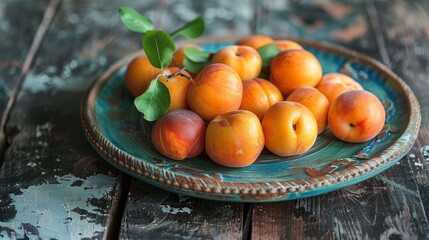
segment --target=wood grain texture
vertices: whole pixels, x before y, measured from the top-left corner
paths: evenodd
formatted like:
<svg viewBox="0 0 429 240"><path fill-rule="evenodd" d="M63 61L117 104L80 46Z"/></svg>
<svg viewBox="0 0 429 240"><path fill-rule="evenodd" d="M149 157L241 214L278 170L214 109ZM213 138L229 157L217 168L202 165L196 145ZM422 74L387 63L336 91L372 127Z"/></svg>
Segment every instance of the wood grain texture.
<svg viewBox="0 0 429 240"><path fill-rule="evenodd" d="M17 102L7 126L8 138L10 142L0 174L0 238L61 239L99 238L114 236L114 232L108 224L113 222L111 218L121 214L114 211L121 187L118 181L118 173L98 156L85 139L81 129L79 111L81 98L89 85L96 75L103 71L104 67L119 58L124 50L133 51L126 39L111 47L113 39L118 35L115 31L119 19L112 19L110 15L117 14L118 5L106 5L99 1L88 3L84 1L64 1L45 37L37 58L37 63L26 78Z"/></svg>
<svg viewBox="0 0 429 240"><path fill-rule="evenodd" d="M34 2L24 4L23 1L13 1L7 0L0 3L0 22L2 22L0 29L0 53L0 116L2 116L8 99L11 92L15 86L15 84L19 77L26 56L29 50L36 32L49 2L50 1L39 1L38 3Z"/></svg>
<svg viewBox="0 0 429 240"><path fill-rule="evenodd" d="M10 114L15 103L25 78L28 73L37 53L37 52L49 26L56 11L58 6L58 1L51 1L46 9L43 19L40 23L35 34L32 38L31 46L23 62L21 69L18 73L12 70L14 66L8 66L7 61L4 61L3 68L12 68L9 73L17 76L11 76L13 79L6 80L2 77L0 77L0 85L2 87L4 94L0 94L0 166L2 165L5 153L5 150L8 146L6 130L6 125L9 120ZM16 6L11 8L17 11L21 10ZM12 47L11 49L15 51L14 53L18 51L18 49ZM1 70L0 74L5 76L5 72ZM16 30L10 27L9 31L14 31ZM6 27L5 31L9 30Z"/></svg>
<svg viewBox="0 0 429 240"><path fill-rule="evenodd" d="M415 172L415 161L408 161L408 157L376 177L356 185L331 193L316 197L287 202L271 204L256 204L253 210L252 227L252 238L257 239L384 239L391 238L414 239L427 238L428 224L425 209L422 204L425 197L420 189L420 185L427 186L409 175ZM375 4L371 1L364 2L353 2L345 7L343 12L349 12L339 20L331 30L328 21L324 21L325 18L334 18L342 12L329 13L329 4L315 4L316 8L324 8L327 16L313 10L308 22L319 22L318 28L322 32L332 30L334 33L324 35L316 31L315 37L328 40L332 37L341 44L381 60L399 74L403 71L404 66L400 66L392 58L394 51L396 56L404 54L409 55L409 49L401 53L401 49L393 46L402 41L397 38L387 37L387 32L391 25L399 25L405 19L414 20L409 4L404 4L405 1L396 1L392 4L379 3ZM355 29L356 37L352 42L347 37L354 34L347 29L354 26L366 29L364 31ZM392 10L397 8L400 4L407 16L400 16ZM302 36L313 34L315 31L301 26L300 30L304 29ZM413 69L415 74L420 74L422 70L426 71L427 67L419 67ZM351 14L355 16L353 20L346 16ZM387 23L385 18L397 21ZM426 175L422 173L420 179L426 179ZM339 5L337 1L332 1L332 5ZM422 43L427 44L427 39L423 39ZM405 28L400 33L408 32ZM408 59L413 62L419 59ZM305 4L297 7L304 8ZM410 156L417 157L417 153Z"/></svg>
<svg viewBox="0 0 429 240"><path fill-rule="evenodd" d="M299 38L314 40L321 40L336 43L355 50L359 52L363 52L373 57L378 57L377 46L373 35L369 33L370 29L370 25L366 17L365 6L362 1L342 1L338 0L320 1L291 1L273 0L271 1L262 1L254 7L258 8L256 28L254 33L259 33L273 36Z"/></svg>
<svg viewBox="0 0 429 240"><path fill-rule="evenodd" d="M414 182L395 181L385 176L380 176L365 182L331 193L316 197L302 199L294 201L270 204L270 206L257 204L253 212L253 222L252 235L254 239L386 239L394 237L399 237L403 239L421 239L427 237L427 223L424 213L419 205L420 201ZM388 173L392 176L396 173ZM400 169L398 165L395 169Z"/></svg>
<svg viewBox="0 0 429 240"><path fill-rule="evenodd" d="M123 216L120 237L122 239L242 239L243 235L242 229L244 221L243 210L244 204L212 201L197 199L164 191L141 182L135 179L131 184L130 191Z"/></svg>
<svg viewBox="0 0 429 240"><path fill-rule="evenodd" d="M429 149L429 123L427 120L429 117L429 94L427 90L429 86L429 3L426 1L393 1L387 9L382 3L376 1L370 5L377 12L384 12L377 15L380 25L385 31L378 33L384 39L385 45L384 49L390 62L391 66L407 83L414 92L420 102L422 113L422 123L419 136L413 148L403 161L407 162L408 166L405 171L397 174L403 176L407 173L410 174L415 181L417 186L417 191L426 216L429 212L429 177L428 173Z"/></svg>

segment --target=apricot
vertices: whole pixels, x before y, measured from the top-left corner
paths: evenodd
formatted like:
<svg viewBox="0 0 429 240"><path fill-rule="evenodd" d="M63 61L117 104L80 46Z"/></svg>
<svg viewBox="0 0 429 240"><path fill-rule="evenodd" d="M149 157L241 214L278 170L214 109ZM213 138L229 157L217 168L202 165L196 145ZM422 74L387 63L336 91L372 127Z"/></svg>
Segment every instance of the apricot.
<svg viewBox="0 0 429 240"><path fill-rule="evenodd" d="M249 80L257 77L261 71L262 65L262 60L259 54L256 50L251 47L247 46L241 46L234 45L223 48L214 54L211 60L212 63L222 63L227 65L233 68L239 75L242 80Z"/></svg>
<svg viewBox="0 0 429 240"><path fill-rule="evenodd" d="M251 36L244 38L243 38L236 43L236 45L244 45L249 46L255 49L257 49L274 41L273 40L271 37L264 35L251 35Z"/></svg>
<svg viewBox="0 0 429 240"><path fill-rule="evenodd" d="M289 101L282 101L275 104L269 108L264 117L262 123L262 127L265 139L265 147L273 153L280 156L289 156L301 154L307 152L312 147L316 140L318 133L318 128L316 119L310 110L302 104Z"/></svg>
<svg viewBox="0 0 429 240"><path fill-rule="evenodd" d="M241 103L243 92L243 84L240 77L234 69L224 64L216 63L218 64L210 64L204 68L203 68L189 87L187 98L189 107L192 110L202 117L206 121L210 121L218 115L231 111L239 109Z"/></svg>
<svg viewBox="0 0 429 240"><path fill-rule="evenodd" d="M318 128L318 134L322 133L326 129L327 125L327 117L329 109L330 104L328 100L325 95L324 95L314 87L301 87L296 89L288 96L286 100L300 103L307 107L311 111L315 117L317 122Z"/></svg>
<svg viewBox="0 0 429 240"><path fill-rule="evenodd" d="M184 66L184 61L186 57L185 52L184 52L186 48L191 47L196 48L200 50L204 50L203 49L201 46L194 44L187 44L179 48L174 52L172 61L170 65L172 67L177 66L175 67L180 67L180 68Z"/></svg>
<svg viewBox="0 0 429 240"><path fill-rule="evenodd" d="M183 109L177 109L166 114L156 121L152 129L151 136L152 143L157 151L164 156L176 160L182 160L186 158L194 157L198 155L204 150L205 132L206 129L204 121L195 113L189 110Z"/></svg>
<svg viewBox="0 0 429 240"><path fill-rule="evenodd" d="M276 46L282 51L293 49L303 49L303 47L298 43L294 41L290 40L277 40L268 44L268 45L272 45Z"/></svg>
<svg viewBox="0 0 429 240"><path fill-rule="evenodd" d="M322 77L322 68L317 58L311 53L302 49L291 49L280 53L272 59L270 68L271 72L270 77L270 81L277 86L282 93L286 96L298 87L306 86L315 87Z"/></svg>
<svg viewBox="0 0 429 240"><path fill-rule="evenodd" d="M340 73L329 73L324 75L320 81L316 86L317 89L325 95L328 99L331 104L334 101L336 97L347 91L354 90L363 90L363 87L356 81L350 77L344 74Z"/></svg>
<svg viewBox="0 0 429 240"><path fill-rule="evenodd" d="M139 55L132 60L128 65L125 72L124 79L124 83L127 89L133 97L137 97L146 91L150 83L155 77L155 75L162 70L151 65L146 55Z"/></svg>
<svg viewBox="0 0 429 240"><path fill-rule="evenodd" d="M338 138L344 141L356 143L368 141L376 136L383 129L385 121L385 111L382 103L375 95L365 90L350 90L337 97L331 105L328 115L328 123L333 134Z"/></svg>
<svg viewBox="0 0 429 240"><path fill-rule="evenodd" d="M213 161L221 165L229 167L243 167L252 164L260 154L264 147L264 136L259 119L256 115L249 111L243 110L237 110L235 111L228 112L214 118L207 127L205 142L205 148L208 155Z"/></svg>
<svg viewBox="0 0 429 240"><path fill-rule="evenodd" d="M188 108L187 95L188 89L191 83L191 75L187 72L177 67L170 67L161 71L159 74L158 80L165 84L169 91L170 97L170 105L168 111L171 111L177 109L184 109ZM176 74L180 71L180 74Z"/></svg>
<svg viewBox="0 0 429 240"><path fill-rule="evenodd" d="M240 109L244 110L248 110L256 114L258 118L262 121L264 115L269 108L269 107L278 102L283 100L283 96L276 86L270 82L264 79L257 78L251 80L243 81L243 96L241 104Z"/></svg>

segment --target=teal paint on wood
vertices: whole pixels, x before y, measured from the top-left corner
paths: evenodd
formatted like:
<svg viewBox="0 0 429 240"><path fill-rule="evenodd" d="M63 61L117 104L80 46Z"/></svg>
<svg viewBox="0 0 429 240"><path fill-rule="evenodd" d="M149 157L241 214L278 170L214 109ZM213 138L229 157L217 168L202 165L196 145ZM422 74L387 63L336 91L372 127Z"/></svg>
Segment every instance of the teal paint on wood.
<svg viewBox="0 0 429 240"><path fill-rule="evenodd" d="M98 219L106 217L108 213L105 209L97 205L98 202L111 201L105 198L111 191L118 178L106 175L98 174L85 179L76 177L72 175L55 176L56 183L44 183L37 185L31 186L25 189L20 189L20 194L10 194L11 201L10 206L16 210L16 216L8 221L0 221L0 239L14 238L23 239L27 237L30 239L48 239L52 238L61 239L72 239L91 238L95 236L101 236L105 230L103 222Z"/></svg>
<svg viewBox="0 0 429 240"><path fill-rule="evenodd" d="M111 219L107 214L115 211L116 189L119 184L115 170L103 162L86 143L79 124L79 105L84 91L99 72L114 59L122 56L117 52L131 51L129 41L121 40L112 47L117 35L125 30L117 26L120 18L111 18L116 14L120 3L105 4L98 1L88 2L63 0L48 30L37 54L37 60L26 78L7 125L9 146L0 173L0 230L8 236L17 236L65 239L98 238L107 237L112 230L107 228ZM42 3L47 1L40 2L19 7L24 10L35 5L42 8L42 14L46 9ZM26 11L22 11L17 17L27 18ZM51 193L43 196L44 190ZM73 182L68 183L64 176ZM39 203L38 198L46 200ZM22 26L31 27L31 25L21 24ZM25 53L23 47L20 52Z"/></svg>

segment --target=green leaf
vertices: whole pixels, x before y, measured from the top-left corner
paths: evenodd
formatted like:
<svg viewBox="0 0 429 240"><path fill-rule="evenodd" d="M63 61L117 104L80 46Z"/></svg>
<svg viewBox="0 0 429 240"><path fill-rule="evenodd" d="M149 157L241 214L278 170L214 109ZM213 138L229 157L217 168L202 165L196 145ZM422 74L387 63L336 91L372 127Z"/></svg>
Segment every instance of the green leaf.
<svg viewBox="0 0 429 240"><path fill-rule="evenodd" d="M153 24L150 19L147 18L143 16L139 13L133 9L129 7L120 7L119 10L120 19L127 28L133 31L143 33L149 30L153 30Z"/></svg>
<svg viewBox="0 0 429 240"><path fill-rule="evenodd" d="M134 105L136 106L137 110L144 114L143 118L149 121L154 121L158 119L166 113L170 105L170 96L168 88L160 81L155 79L151 81L151 82L147 90L141 95L134 100Z"/></svg>
<svg viewBox="0 0 429 240"><path fill-rule="evenodd" d="M175 51L175 45L171 37L165 32L161 30L150 30L143 34L142 40L143 48L150 62L154 67L161 68L167 67L171 63L174 51Z"/></svg>
<svg viewBox="0 0 429 240"><path fill-rule="evenodd" d="M211 55L211 53L205 52L198 49L194 47L186 47L184 51L186 58L187 58L193 62L196 63L202 63L208 61Z"/></svg>
<svg viewBox="0 0 429 240"><path fill-rule="evenodd" d="M205 29L205 25L204 21L202 17L198 17L196 18L190 22L189 22L184 26L172 33L171 35L173 38L179 35L181 35L189 39L194 39L200 37L203 33Z"/></svg>
<svg viewBox="0 0 429 240"><path fill-rule="evenodd" d="M190 59L186 57L184 61L184 66L188 72L195 74L199 73L203 68L210 64L210 61L201 62L199 63L191 61Z"/></svg>
<svg viewBox="0 0 429 240"><path fill-rule="evenodd" d="M257 50L259 53L262 59L262 65L263 67L267 67L271 64L271 60L281 51L277 46L271 45L267 45L262 47Z"/></svg>

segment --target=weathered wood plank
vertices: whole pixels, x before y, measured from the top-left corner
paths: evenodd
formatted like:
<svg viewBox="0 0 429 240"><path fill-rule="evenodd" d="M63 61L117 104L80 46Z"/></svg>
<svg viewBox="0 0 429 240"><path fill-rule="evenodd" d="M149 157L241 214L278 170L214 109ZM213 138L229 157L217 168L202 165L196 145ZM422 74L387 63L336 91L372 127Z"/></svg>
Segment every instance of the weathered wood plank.
<svg viewBox="0 0 429 240"><path fill-rule="evenodd" d="M376 11L380 26L384 31L379 33L385 43L385 49L383 50L387 55L390 61L391 68L400 76L404 79L416 95L420 103L421 108L422 122L420 133L414 146L404 160L408 163L409 167L405 170L416 182L419 195L426 215L429 213L429 176L428 172L429 150L429 123L427 120L429 117L429 94L427 90L429 87L429 31L429 3L426 1L393 1L387 9L382 2L376 1L368 6Z"/></svg>
<svg viewBox="0 0 429 240"><path fill-rule="evenodd" d="M408 163L404 162L380 176L359 184L325 195L281 203L267 205L257 204L253 212L253 220L252 237L256 239L305 239L309 238L320 239L384 239L395 236L405 239L419 239L427 237L428 227L426 217L420 205L421 201L414 182L390 177L385 175L399 175L403 168Z"/></svg>
<svg viewBox="0 0 429 240"><path fill-rule="evenodd" d="M0 22L2 23L0 29L0 53L0 116L2 116L11 91L15 86L15 84L21 72L21 68L31 45L35 34L41 21L49 1L30 2L5 0L0 3Z"/></svg>
<svg viewBox="0 0 429 240"><path fill-rule="evenodd" d="M273 36L323 40L342 45L353 49L360 52L364 51L367 54L374 57L378 57L378 50L373 36L368 34L370 30L370 23L366 20L365 5L360 1L341 1L337 0L321 1L290 1L275 0L273 1L261 1L259 5L255 6L257 9L257 20L255 33L259 33Z"/></svg>
<svg viewBox="0 0 429 240"><path fill-rule="evenodd" d="M114 215L117 200L121 197L118 193L121 188L117 171L99 157L86 140L81 129L79 112L80 102L88 86L106 67L121 57L124 52L132 52L136 45L133 36L120 34L121 29L117 28L119 19L111 16L116 16L120 2L106 4L101 1L63 1L61 6L45 38L37 59L37 63L26 78L17 102L7 126L8 139L11 144L7 150L4 163L0 171L0 238L13 238L69 239L113 237L117 232L109 223L115 224Z"/></svg>
<svg viewBox="0 0 429 240"><path fill-rule="evenodd" d="M427 238L428 224L426 212L424 208L426 196L421 193L427 189L427 174L418 167L424 161L424 157L416 152L420 149L419 142L408 156L396 165L374 178L339 191L319 196L287 202L271 204L256 204L253 211L252 238L258 239L385 239L396 237L407 239L414 239ZM403 76L402 71L413 71L413 78L417 75L427 77L427 66L405 67L402 56L407 55L408 63L419 61L427 65L427 57L417 57L409 54L412 43L401 48L404 38L392 37L388 29L395 29L399 26L404 26L403 21L410 21L410 25L416 26L414 20L415 15L407 1L381 2L376 9L370 1L361 3L351 1L344 4L349 15L355 11L357 22L353 22L350 18L346 18L347 25L343 25L339 18L332 28L323 18L335 18L336 14L341 14L341 8L336 7L337 11L334 15L325 10L327 17L319 8L330 8L329 4L316 2L314 11L306 11L306 6L298 4L296 8L308 13L307 15L291 16L291 18L304 19L302 25L290 20L292 32L302 36L338 42L353 49L376 58L391 66L393 70ZM420 43L420 47L427 48L428 39L417 33L423 29L416 29L411 34ZM408 26L398 31L399 35L405 34L410 37ZM423 96L423 89L420 83L419 88L421 92L416 92L417 96L427 99L427 94ZM356 39L352 41L347 40L349 35L353 35L353 31L357 31ZM395 11L398 7L398 3L405 14L400 16ZM346 30L359 26L365 30ZM422 21L428 22L427 16L421 15ZM416 84L414 79L407 81L412 86ZM422 143L428 143L427 139L420 137ZM412 176L419 170L418 179ZM333 5L342 4L336 1L332 1ZM328 33L323 33L324 29L328 29ZM311 26L317 29L312 31Z"/></svg>
<svg viewBox="0 0 429 240"><path fill-rule="evenodd" d="M37 51L40 47L41 42L51 21L56 10L57 2L51 2L46 9L43 19L36 29L38 30L28 31L29 35L23 34L25 38L24 39L16 42L20 43L24 43L27 41L31 41L31 46L29 50L23 50L26 52L28 51L22 64L22 67L20 71L16 71L19 65L13 66L12 62L18 63L16 61L4 59L0 61L1 65L0 76L0 84L2 91L0 91L0 166L2 165L5 151L8 145L5 128L9 119L10 113L13 107L25 77L29 70L31 65L33 62ZM5 57L13 57L11 55L15 54L15 57L19 59L22 57L18 55L19 51L16 47L5 49ZM7 10L9 5L14 11L20 11L21 9L7 2L4 9ZM6 24L3 30L13 32L17 31L12 27L21 28L18 26L8 27ZM3 40L8 41L4 44L7 48L13 40L7 39L6 34L2 35ZM36 9L32 11L37 17ZM22 18L28 22L31 20L27 18ZM6 70L8 70L8 76L6 80ZM8 17L4 20L8 20L15 21L12 19L7 19Z"/></svg>
<svg viewBox="0 0 429 240"><path fill-rule="evenodd" d="M244 204L220 202L192 198L161 190L136 180L131 183L130 192L123 217L120 238L123 239L242 239L243 233L242 227L244 221L243 210Z"/></svg>
<svg viewBox="0 0 429 240"><path fill-rule="evenodd" d="M0 171L0 225L5 236L52 238L62 239L101 236L104 231L104 225L117 182L117 177L92 150L86 143L82 134L79 130L79 103L81 96L62 91L53 96L59 101L53 101L45 96L52 93L24 94L28 97L19 101L13 113L9 126L16 129L17 133L13 138L5 157L5 161ZM68 103L68 110L64 110L64 103ZM32 231L37 228L37 232Z"/></svg>

